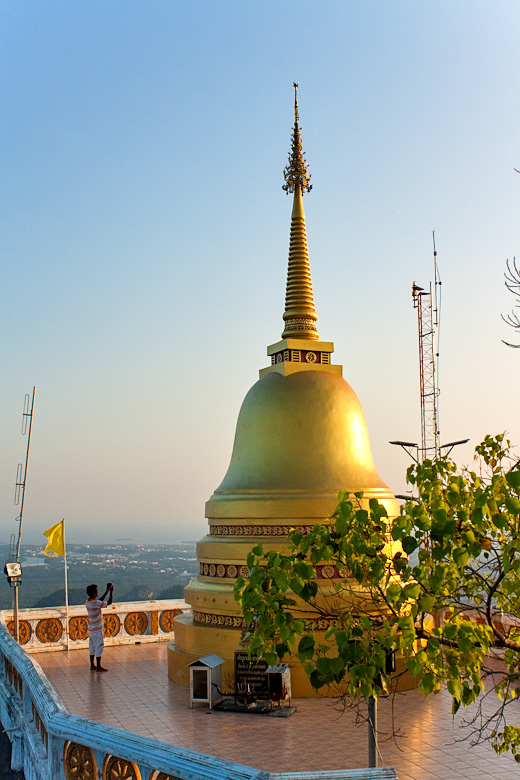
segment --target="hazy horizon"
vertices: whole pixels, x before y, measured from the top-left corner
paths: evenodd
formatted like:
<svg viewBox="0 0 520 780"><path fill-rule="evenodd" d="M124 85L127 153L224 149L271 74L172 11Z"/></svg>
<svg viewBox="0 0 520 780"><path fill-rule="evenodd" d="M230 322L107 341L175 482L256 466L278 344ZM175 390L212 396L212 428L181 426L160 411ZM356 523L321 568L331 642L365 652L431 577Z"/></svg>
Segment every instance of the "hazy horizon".
<svg viewBox="0 0 520 780"><path fill-rule="evenodd" d="M95 539L90 541L72 540L67 540L67 546L78 545L89 546L87 545L107 544L118 545L129 544L142 545L151 544L152 546L157 545L177 546L185 544L190 545L197 543L198 538L191 539L183 539L179 541L167 542L163 540L157 541L150 541L146 539L133 538L108 538L99 540ZM32 531L30 536L26 535L22 528L22 555L24 545L30 547L42 545L42 552L47 540L41 541L38 537L37 532ZM10 539L0 539L0 547L3 546L9 547ZM42 554L42 561L45 559Z"/></svg>

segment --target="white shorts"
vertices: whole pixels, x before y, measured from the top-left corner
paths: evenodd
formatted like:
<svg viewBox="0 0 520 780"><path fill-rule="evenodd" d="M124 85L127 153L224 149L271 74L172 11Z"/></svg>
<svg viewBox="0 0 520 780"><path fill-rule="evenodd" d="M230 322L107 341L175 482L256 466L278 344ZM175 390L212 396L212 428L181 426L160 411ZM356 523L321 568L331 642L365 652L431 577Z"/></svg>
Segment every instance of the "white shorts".
<svg viewBox="0 0 520 780"><path fill-rule="evenodd" d="M104 645L104 637L103 630L98 630L89 632L89 654L97 657L101 657L103 651Z"/></svg>

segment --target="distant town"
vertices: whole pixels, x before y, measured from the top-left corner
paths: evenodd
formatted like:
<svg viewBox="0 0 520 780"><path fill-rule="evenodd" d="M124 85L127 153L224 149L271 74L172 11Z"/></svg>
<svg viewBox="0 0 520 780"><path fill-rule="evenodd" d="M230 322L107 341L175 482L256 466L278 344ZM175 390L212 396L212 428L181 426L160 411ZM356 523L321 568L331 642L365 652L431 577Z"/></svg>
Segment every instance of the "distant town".
<svg viewBox="0 0 520 780"><path fill-rule="evenodd" d="M69 605L81 604L86 600L85 589L90 582L98 584L101 595L108 581L114 583L114 601L119 602L158 599L183 598L184 586L199 572L195 541L171 545L157 544L111 544L105 545L71 544L67 546L68 584ZM64 556L50 558L41 554L41 545L22 545L21 559L22 571L22 584L19 589L19 608L63 606L65 602L64 573ZM0 609L12 608L13 593L4 574L0 582ZM2 569L9 556L8 544L0 544L0 560Z"/></svg>

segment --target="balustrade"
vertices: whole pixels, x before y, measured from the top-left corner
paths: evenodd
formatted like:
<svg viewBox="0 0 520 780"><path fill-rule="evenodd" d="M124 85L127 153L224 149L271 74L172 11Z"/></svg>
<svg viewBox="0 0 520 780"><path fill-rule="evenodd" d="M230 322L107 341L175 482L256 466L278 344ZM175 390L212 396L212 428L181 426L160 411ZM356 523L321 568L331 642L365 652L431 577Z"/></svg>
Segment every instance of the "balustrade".
<svg viewBox="0 0 520 780"><path fill-rule="evenodd" d="M174 631L174 620L176 616L192 609L184 600L143 601L112 604L103 611L105 646L134 643L135 641L148 642L171 639ZM35 652L62 650L67 647L67 633L69 649L78 649L88 646L88 626L85 605L68 607L68 618L65 607L19 610L19 642L28 653ZM12 609L1 612L10 633L14 637L14 625Z"/></svg>

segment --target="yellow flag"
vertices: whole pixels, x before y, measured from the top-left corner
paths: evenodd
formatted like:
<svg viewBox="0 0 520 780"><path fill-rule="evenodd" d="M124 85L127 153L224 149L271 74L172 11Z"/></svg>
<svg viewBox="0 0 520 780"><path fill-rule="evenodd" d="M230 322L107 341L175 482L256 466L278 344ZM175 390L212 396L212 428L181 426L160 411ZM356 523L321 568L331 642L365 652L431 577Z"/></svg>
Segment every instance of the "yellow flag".
<svg viewBox="0 0 520 780"><path fill-rule="evenodd" d="M49 557L64 555L64 519L62 521L44 531L44 536L48 537L48 542L46 548L41 552Z"/></svg>

